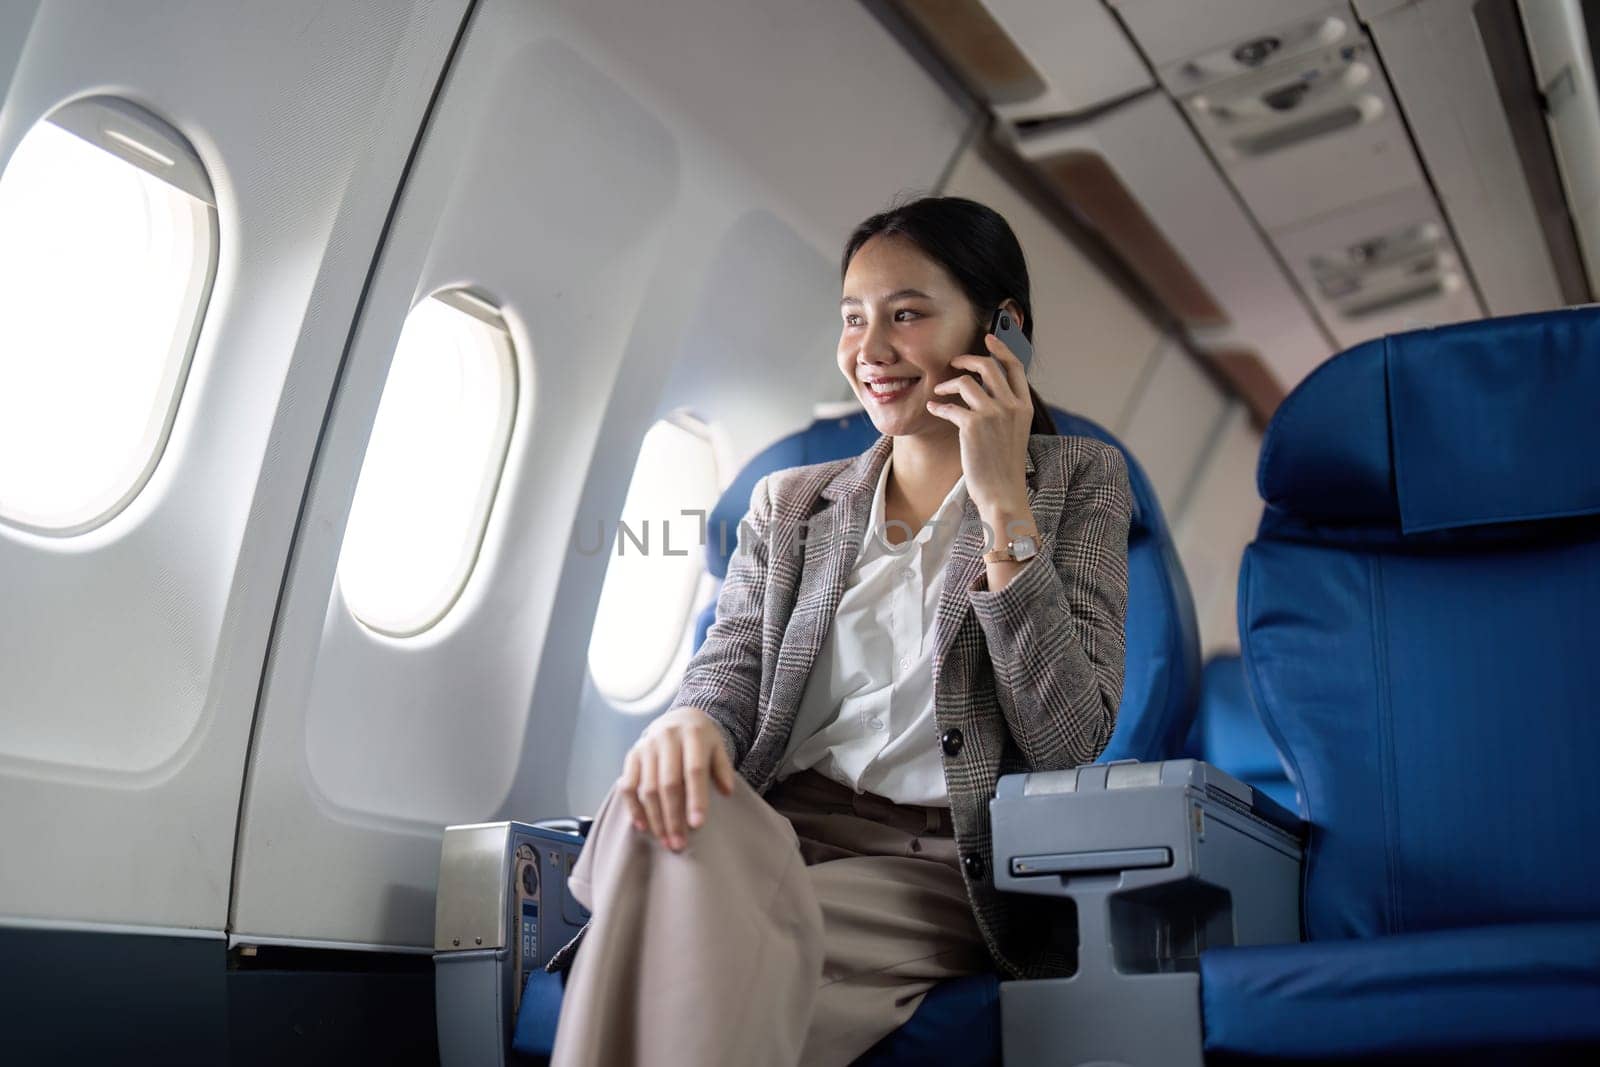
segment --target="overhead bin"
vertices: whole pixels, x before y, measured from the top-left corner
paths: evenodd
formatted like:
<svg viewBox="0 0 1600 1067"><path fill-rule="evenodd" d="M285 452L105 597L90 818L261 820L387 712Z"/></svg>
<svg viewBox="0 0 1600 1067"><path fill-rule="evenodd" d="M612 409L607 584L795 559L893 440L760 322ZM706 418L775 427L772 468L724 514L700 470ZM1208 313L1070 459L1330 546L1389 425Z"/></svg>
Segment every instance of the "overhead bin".
<svg viewBox="0 0 1600 1067"><path fill-rule="evenodd" d="M1586 23L1585 8L1573 0L1543 0L1539 3L1518 0L1534 70L1546 108L1546 122L1591 289L1600 293L1600 168L1595 162L1600 153L1600 100L1596 90L1595 58L1586 46L1595 27Z"/></svg>
<svg viewBox="0 0 1600 1067"><path fill-rule="evenodd" d="M1384 69L1420 156L1488 313L1500 317L1588 301L1589 291L1548 139L1536 81L1513 5L1465 5L1452 0L1428 0L1400 5L1391 0L1363 0L1356 7L1384 62Z"/></svg>
<svg viewBox="0 0 1600 1067"><path fill-rule="evenodd" d="M1167 0L1121 0L1115 5L1156 64L1159 79L1184 110L1194 130L1290 271L1326 331L1343 348L1386 332L1480 317L1483 310L1448 223L1431 190L1372 42L1346 3L1226 3L1203 5L1209 17L1183 51L1183 38L1171 36L1174 24L1196 23L1198 6Z"/></svg>
<svg viewBox="0 0 1600 1067"><path fill-rule="evenodd" d="M1178 97L1197 130L1262 225L1269 229L1294 224L1424 183L1423 175L1370 42L1351 21L1320 16L1276 31L1286 37L1325 31L1340 25L1344 32L1322 47L1228 80L1209 84ZM1248 38L1235 49L1249 47Z"/></svg>
<svg viewBox="0 0 1600 1067"><path fill-rule="evenodd" d="M942 52L1002 120L1015 123L1079 113L1151 88L1155 83L1138 52L1110 12L1097 0L892 0L895 7Z"/></svg>
<svg viewBox="0 0 1600 1067"><path fill-rule="evenodd" d="M1202 350L1231 352L1227 367L1252 381L1252 393L1262 396L1260 368L1251 366L1252 350L1279 387L1290 388L1334 350L1258 230L1171 101L1164 94L1150 93L1072 125L1016 134L1016 149L1035 164L1058 192L1090 225L1097 229L1189 331L1192 339Z"/></svg>

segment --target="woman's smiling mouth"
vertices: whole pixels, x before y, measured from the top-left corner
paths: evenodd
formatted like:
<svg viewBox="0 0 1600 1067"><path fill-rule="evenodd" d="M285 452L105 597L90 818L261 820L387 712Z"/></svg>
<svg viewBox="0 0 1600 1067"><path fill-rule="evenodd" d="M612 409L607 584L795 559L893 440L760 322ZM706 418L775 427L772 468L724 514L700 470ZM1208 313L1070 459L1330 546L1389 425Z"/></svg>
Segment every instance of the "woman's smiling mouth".
<svg viewBox="0 0 1600 1067"><path fill-rule="evenodd" d="M910 386L918 379L907 377L867 379L862 383L870 396L876 401L883 403L892 402L908 391Z"/></svg>

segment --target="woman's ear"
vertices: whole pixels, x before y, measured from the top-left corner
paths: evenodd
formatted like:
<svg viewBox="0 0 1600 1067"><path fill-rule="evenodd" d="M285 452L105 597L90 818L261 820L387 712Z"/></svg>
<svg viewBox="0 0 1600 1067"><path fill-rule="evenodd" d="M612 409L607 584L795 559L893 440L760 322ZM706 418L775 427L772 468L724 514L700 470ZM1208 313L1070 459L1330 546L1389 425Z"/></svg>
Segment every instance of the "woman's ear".
<svg viewBox="0 0 1600 1067"><path fill-rule="evenodd" d="M1004 309L1016 320L1019 329L1026 327L1025 316L1019 304L1013 299L1008 299L1000 306Z"/></svg>

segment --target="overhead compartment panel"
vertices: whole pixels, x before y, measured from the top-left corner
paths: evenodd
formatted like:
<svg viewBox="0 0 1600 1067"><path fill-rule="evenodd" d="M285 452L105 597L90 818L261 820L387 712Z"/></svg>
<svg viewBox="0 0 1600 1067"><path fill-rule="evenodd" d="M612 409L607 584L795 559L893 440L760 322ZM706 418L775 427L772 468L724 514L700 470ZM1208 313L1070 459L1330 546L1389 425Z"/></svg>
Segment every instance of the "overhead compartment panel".
<svg viewBox="0 0 1600 1067"><path fill-rule="evenodd" d="M1176 98L1222 174L1267 236L1326 330L1342 348L1390 330L1477 317L1483 312L1446 220L1430 188L1374 46L1346 3L1322 2L1311 9L1276 3L1203 5L1215 18L1185 53L1175 52L1181 42L1166 35L1173 24L1193 19L1197 5L1125 0L1119 6L1142 42L1159 53L1158 74L1164 87Z"/></svg>
<svg viewBox="0 0 1600 1067"><path fill-rule="evenodd" d="M1533 77L1516 25L1517 13L1509 6L1494 19L1499 32L1480 21L1480 7L1450 0L1420 0L1377 14L1360 6L1418 150L1490 314L1509 315L1547 309L1587 299L1563 199L1545 141ZM1562 245L1577 285L1565 295L1540 215L1555 216L1566 232ZM1520 76L1500 85L1491 53ZM1521 143L1541 158L1523 159Z"/></svg>
<svg viewBox="0 0 1600 1067"><path fill-rule="evenodd" d="M1255 349L1280 385L1291 388L1332 349L1255 226L1172 103L1163 94L1151 93L1071 126L1040 131L1020 138L1018 150L1040 167L1065 200L1097 228L1191 332L1191 337L1204 349Z"/></svg>
<svg viewBox="0 0 1600 1067"><path fill-rule="evenodd" d="M1346 31L1323 46L1227 81L1214 82L1179 97L1196 128L1264 228L1270 229L1313 219L1423 183L1423 177L1370 42L1352 24L1331 18L1317 18L1277 31L1286 36L1299 29L1310 35L1339 23Z"/></svg>
<svg viewBox="0 0 1600 1067"><path fill-rule="evenodd" d="M1003 121L1019 122L1080 112L1152 87L1154 83L1143 60L1109 11L1097 0L894 0L894 5L944 55Z"/></svg>

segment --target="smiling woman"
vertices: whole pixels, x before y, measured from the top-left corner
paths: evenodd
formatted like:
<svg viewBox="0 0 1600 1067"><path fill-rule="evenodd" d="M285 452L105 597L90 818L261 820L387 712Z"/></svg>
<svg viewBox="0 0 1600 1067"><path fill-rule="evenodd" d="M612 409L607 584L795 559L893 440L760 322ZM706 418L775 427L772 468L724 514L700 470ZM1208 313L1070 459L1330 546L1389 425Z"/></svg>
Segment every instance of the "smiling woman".
<svg viewBox="0 0 1600 1067"><path fill-rule="evenodd" d="M641 1063L632 1028L689 1062L846 1064L908 1020L935 984L998 970L1013 976L1061 974L1067 955L1028 932L993 888L988 813L1004 753L1030 770L1058 770L1094 760L1112 733L1122 686L1130 494L1122 453L1099 440L1057 436L1016 355L983 327L1001 306L1027 329L1031 317L1026 266L1015 238L999 214L968 199L919 200L864 222L845 247L838 364L881 434L863 455L777 471L756 482L711 625L668 711L643 732L601 808L568 885L595 918L549 965L570 969L551 1062L560 1066ZM760 1026L707 1025L719 1005L738 1003ZM1001 544L991 552L968 520L976 515ZM903 523L906 538L873 537ZM683 996L659 995L669 981Z"/></svg>
<svg viewBox="0 0 1600 1067"><path fill-rule="evenodd" d="M846 283L840 306L843 323L839 348L840 368L869 409L887 403L910 418L924 414L927 393L905 393L926 375L915 367L850 369L863 345L879 345L892 336L911 362L931 349L985 354L984 333L992 311L1006 305L1018 319L1025 337L1032 341L1034 325L1026 260L1013 233L1000 214L974 201L956 197L925 198L873 216L859 226L846 244L841 271ZM1042 398L1028 386L1034 412L1029 433L1053 435L1056 431ZM871 287L894 277L913 279L914 283L873 294ZM898 402L922 398L925 404Z"/></svg>

